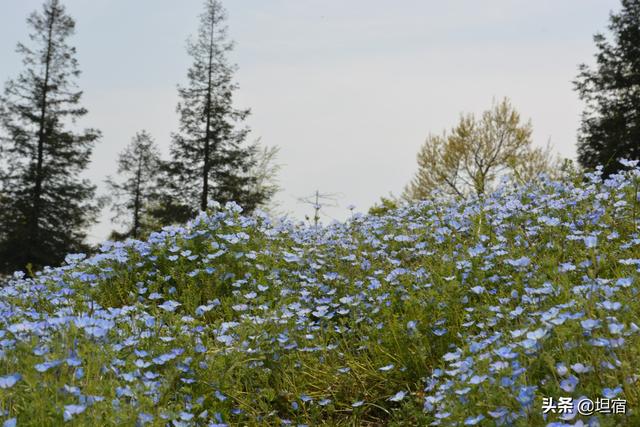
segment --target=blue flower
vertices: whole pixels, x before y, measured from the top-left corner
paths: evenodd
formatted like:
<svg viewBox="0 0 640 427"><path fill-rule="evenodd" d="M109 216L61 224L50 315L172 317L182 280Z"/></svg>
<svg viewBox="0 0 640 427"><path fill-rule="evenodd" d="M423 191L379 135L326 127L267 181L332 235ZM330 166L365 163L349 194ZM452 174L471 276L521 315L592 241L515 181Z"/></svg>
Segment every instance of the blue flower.
<svg viewBox="0 0 640 427"><path fill-rule="evenodd" d="M593 369L592 368L581 363L578 363L571 365L572 370L573 370L577 373L584 373L589 372Z"/></svg>
<svg viewBox="0 0 640 427"><path fill-rule="evenodd" d="M0 388L3 389L7 389L12 387L22 378L20 374L16 373L11 375L0 377Z"/></svg>
<svg viewBox="0 0 640 427"><path fill-rule="evenodd" d="M70 421L74 416L82 413L86 410L86 406L82 405L65 405L63 415L64 421Z"/></svg>
<svg viewBox="0 0 640 427"><path fill-rule="evenodd" d="M616 285L622 287L630 287L633 282L633 279L631 278L620 278L616 280Z"/></svg>
<svg viewBox="0 0 640 427"><path fill-rule="evenodd" d="M45 362L35 365L35 368L38 372L43 373L62 364L62 361L58 360L54 360L56 361L51 361Z"/></svg>
<svg viewBox="0 0 640 427"><path fill-rule="evenodd" d="M571 375L566 379L562 380L560 384L560 388L566 392L570 393L574 391L576 386L579 382L579 379L573 375Z"/></svg>
<svg viewBox="0 0 640 427"><path fill-rule="evenodd" d="M605 398L610 399L612 399L619 395L622 391L622 386L618 386L612 389L610 388L603 388L603 390L602 394Z"/></svg>
<svg viewBox="0 0 640 427"><path fill-rule="evenodd" d="M600 320L594 319L585 319L587 320L583 320L580 322L583 329L590 331L600 326L601 322Z"/></svg>
<svg viewBox="0 0 640 427"><path fill-rule="evenodd" d="M138 414L138 424L141 425L145 425L145 424L153 422L154 417L150 414L149 414L142 412Z"/></svg>
<svg viewBox="0 0 640 427"><path fill-rule="evenodd" d="M597 304L606 310L612 311L616 311L620 309L621 307L621 303L619 302L613 302L606 300L601 303Z"/></svg>
<svg viewBox="0 0 640 427"><path fill-rule="evenodd" d="M522 406L526 406L530 405L533 401L535 397L535 392L537 388L536 386L522 386L516 398L517 401L521 403Z"/></svg>
<svg viewBox="0 0 640 427"><path fill-rule="evenodd" d="M597 237L595 236L585 236L584 239L585 246L588 248L595 248L597 245Z"/></svg>
<svg viewBox="0 0 640 427"><path fill-rule="evenodd" d="M545 336L546 334L546 330L542 328L540 328L530 332L528 332L526 336L530 339L533 340L539 340Z"/></svg>
<svg viewBox="0 0 640 427"><path fill-rule="evenodd" d="M529 265L531 260L528 257L524 256L523 257L516 259L506 259L505 262L510 265L516 267L525 267Z"/></svg>
<svg viewBox="0 0 640 427"><path fill-rule="evenodd" d="M403 400L407 393L404 391L399 391L388 399L389 401L396 402Z"/></svg>
<svg viewBox="0 0 640 427"><path fill-rule="evenodd" d="M495 354L502 358L508 359L512 359L518 356L518 354L514 352L508 347L504 346L506 347L497 348L499 349L495 350L494 351Z"/></svg>
<svg viewBox="0 0 640 427"><path fill-rule="evenodd" d="M179 307L181 303L171 300L167 300L169 301L166 301L162 304L158 306L160 308L168 312L174 312L178 306Z"/></svg>
<svg viewBox="0 0 640 427"><path fill-rule="evenodd" d="M465 419L464 424L465 425L475 425L477 424L485 418L482 414L480 414L475 417L469 417Z"/></svg>

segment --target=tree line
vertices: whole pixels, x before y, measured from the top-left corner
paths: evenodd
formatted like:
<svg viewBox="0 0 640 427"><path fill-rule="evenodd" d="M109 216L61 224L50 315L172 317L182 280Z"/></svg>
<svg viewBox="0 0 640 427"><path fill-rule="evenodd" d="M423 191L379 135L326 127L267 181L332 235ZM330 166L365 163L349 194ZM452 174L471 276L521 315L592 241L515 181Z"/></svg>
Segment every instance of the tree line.
<svg viewBox="0 0 640 427"><path fill-rule="evenodd" d="M20 270L35 270L47 265L59 265L68 253L90 251L85 241L87 228L96 222L103 198L96 197L96 186L80 176L89 165L93 147L102 135L95 129L78 130L80 121L88 112L81 104L82 92L76 84L80 72L75 49L68 40L74 34L75 23L60 0L46 0L40 11L33 12L26 21L30 29L29 43L18 43L17 50L22 57L23 71L6 83L0 102L0 274ZM117 176L107 179L114 219L124 225L124 231L115 231L111 237L118 239L143 237L151 230L165 225L184 222L208 207L210 202L238 202L247 213L266 204L277 190L272 174L276 149L267 149L247 140L249 131L245 121L251 110L235 108L233 100L237 86L232 79L236 68L227 58L233 44L227 37L226 12L219 0L205 0L197 34L189 39L187 51L192 60L185 84L178 87L179 130L171 136L170 159L162 159L152 136L141 129L118 157Z"/></svg>
<svg viewBox="0 0 640 427"><path fill-rule="evenodd" d="M81 104L82 91L75 84L80 72L74 47L68 44L76 25L60 0L46 0L41 10L30 15L27 22L31 30L28 43L16 46L24 67L17 77L7 82L0 98L0 273L60 264L67 253L88 251L85 229L95 222L102 206L95 185L80 176L88 166L93 147L102 138L98 129L79 129L78 123L88 112ZM171 136L170 157L163 160L151 134L141 129L118 157L117 176L106 179L115 220L124 230L113 232L112 239L142 238L152 230L168 224L185 222L213 202L237 201L248 213L269 202L278 188L274 181L276 148L265 148L248 141L249 128L244 124L251 110L234 107L233 99L237 86L232 79L236 68L227 58L233 46L227 35L226 13L219 0L205 0L198 30L186 49L192 60L185 84L178 87L179 130ZM524 121L506 97L478 116L462 115L457 125L448 132L429 135L418 153L418 171L403 193L403 200L420 200L431 196L435 190L453 197L486 194L501 176L508 175L527 182L544 173L552 176L562 170L563 162L547 148L533 146L531 122ZM578 134L578 163L585 169L600 167L606 176L620 170L619 158L640 159L640 0L621 0L621 11L610 14L609 35L595 34L595 66L581 65L573 86L585 105ZM398 200L386 197L370 211L377 214L397 205Z"/></svg>

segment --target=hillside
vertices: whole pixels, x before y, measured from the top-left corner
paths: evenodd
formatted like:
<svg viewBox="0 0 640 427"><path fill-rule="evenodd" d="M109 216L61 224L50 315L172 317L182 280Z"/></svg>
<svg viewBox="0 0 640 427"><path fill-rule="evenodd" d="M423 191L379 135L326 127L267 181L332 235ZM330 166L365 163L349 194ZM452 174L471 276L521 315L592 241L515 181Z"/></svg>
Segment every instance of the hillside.
<svg viewBox="0 0 640 427"><path fill-rule="evenodd" d="M596 420L602 425L639 425L640 303L638 298L640 262L639 206L640 168L603 181L596 172L581 179L503 187L485 200L423 202L378 216L356 215L349 221L317 229L292 222L272 223L267 216L244 217L235 204L203 214L185 226L164 229L145 242L105 243L97 256L68 255L66 266L46 270L30 280L16 275L0 293L0 423L23 425L165 425L529 425ZM625 399L626 415L542 413L544 397Z"/></svg>

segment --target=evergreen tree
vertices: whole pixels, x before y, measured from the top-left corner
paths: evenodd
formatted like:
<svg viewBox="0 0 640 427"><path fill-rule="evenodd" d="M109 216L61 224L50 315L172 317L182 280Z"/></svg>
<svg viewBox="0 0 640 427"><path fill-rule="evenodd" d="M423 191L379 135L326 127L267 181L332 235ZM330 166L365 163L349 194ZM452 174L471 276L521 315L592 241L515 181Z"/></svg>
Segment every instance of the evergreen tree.
<svg viewBox="0 0 640 427"><path fill-rule="evenodd" d="M180 100L177 109L180 119L179 132L173 136L171 151L172 160L165 165L164 198L161 212L155 212L165 223L186 221L199 210L206 210L209 201L225 202L234 201L240 204L245 210L250 211L266 199L268 195L255 190L256 177L250 175L256 161L256 146L244 143L249 131L243 122L249 114L249 110L234 108L233 95L238 86L231 81L236 67L230 64L227 57L233 46L227 38L226 13L219 0L205 0L205 9L200 18L200 27L196 37L188 42L188 52L194 61L187 73L188 83L178 89Z"/></svg>
<svg viewBox="0 0 640 427"><path fill-rule="evenodd" d="M75 24L59 0L46 0L40 13L35 12L26 20L32 30L29 45L18 44L17 50L23 57L24 71L8 82L0 99L0 120L2 153L4 169L0 176L0 182L3 204L0 214L0 271L7 272L24 268L29 262L36 268L60 263L67 253L86 249L83 244L86 227L94 221L99 208L93 201L95 187L78 176L88 166L93 145L100 133L92 128L78 132L73 124L88 111L79 105L82 92L78 90L74 82L80 73L75 55L77 50L66 42L74 34Z"/></svg>
<svg viewBox="0 0 640 427"><path fill-rule="evenodd" d="M574 83L580 97L586 104L579 133L578 152L578 159L581 165L587 168L594 168L599 165L603 165L605 176L614 173L622 167L617 160L621 158L640 159L640 0L622 0L622 10L616 14L611 14L608 28L612 32L610 41L603 34L595 34L594 39L597 50L595 68L582 64L579 68L580 72Z"/></svg>
<svg viewBox="0 0 640 427"><path fill-rule="evenodd" d="M157 187L155 183L161 162L159 152L152 138L146 131L142 130L135 135L131 142L119 156L118 163L118 174L122 176L122 180L116 181L109 177L107 183L114 200L112 208L116 214L113 219L126 225L127 229L124 233L112 232L112 238L119 239L130 237L139 238L151 229L150 218L150 212L156 195Z"/></svg>

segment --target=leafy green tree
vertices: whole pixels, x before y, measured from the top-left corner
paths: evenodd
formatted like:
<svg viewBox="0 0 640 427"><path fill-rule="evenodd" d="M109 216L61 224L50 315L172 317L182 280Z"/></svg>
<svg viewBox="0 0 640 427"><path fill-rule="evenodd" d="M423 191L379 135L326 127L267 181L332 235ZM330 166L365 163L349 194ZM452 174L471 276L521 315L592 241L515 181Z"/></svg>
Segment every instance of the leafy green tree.
<svg viewBox="0 0 640 427"><path fill-rule="evenodd" d="M129 237L138 238L150 231L152 226L150 213L157 193L156 177L160 169L161 161L158 149L152 137L144 129L135 135L130 143L119 156L118 163L118 173L122 179L117 181L110 177L106 180L113 200L112 208L115 213L114 220L126 226L125 233L113 232L111 238L122 239Z"/></svg>
<svg viewBox="0 0 640 427"><path fill-rule="evenodd" d="M205 0L205 9L200 18L200 27L196 37L188 42L188 52L194 61L187 73L188 83L178 88L180 100L177 109L180 119L180 130L173 137L170 160L165 167L165 176L163 180L164 200L157 215L166 223L186 221L199 210L205 210L210 200L220 202L235 201L249 212L268 198L268 193L257 191L256 182L257 178L250 173L256 162L256 146L245 142L249 129L242 124L249 114L249 110L234 108L233 95L238 86L232 81L235 66L230 64L227 57L233 46L227 37L226 13L219 0Z"/></svg>
<svg viewBox="0 0 640 427"><path fill-rule="evenodd" d="M579 68L580 72L574 83L580 97L586 104L578 137L578 160L584 168L593 168L602 164L605 175L613 174L623 166L617 160L622 158L633 159L640 159L640 0L622 0L622 8L619 12L610 14L609 29L611 33L610 39L602 34L595 34L594 41L597 49L595 68L582 64Z"/></svg>
<svg viewBox="0 0 640 427"><path fill-rule="evenodd" d="M418 171L404 192L403 197L409 200L418 200L428 198L433 190L437 190L456 197L464 196L470 193L481 195L490 190L500 176L510 174L524 181L531 180L542 172L551 173L559 163L553 156L549 148L533 147L531 138L532 128L530 122L522 123L519 113L514 109L508 100L505 99L477 118L470 114L461 117L458 125L448 134L429 136L417 155Z"/></svg>
<svg viewBox="0 0 640 427"><path fill-rule="evenodd" d="M3 195L3 204L0 210L0 271L8 272L23 268L30 263L34 268L61 263L67 253L84 250L85 230L96 218L99 208L94 199L95 187L79 176L88 165L93 146L100 134L94 129L77 130L76 121L88 112L80 104L82 92L76 88L75 81L79 74L76 51L67 41L74 33L75 23L59 0L46 0L41 11L30 15L27 22L32 31L29 45L18 43L17 50L23 57L24 70L14 79L7 82L0 100L1 147L4 164L0 177L0 191Z"/></svg>

